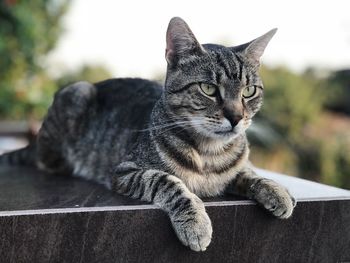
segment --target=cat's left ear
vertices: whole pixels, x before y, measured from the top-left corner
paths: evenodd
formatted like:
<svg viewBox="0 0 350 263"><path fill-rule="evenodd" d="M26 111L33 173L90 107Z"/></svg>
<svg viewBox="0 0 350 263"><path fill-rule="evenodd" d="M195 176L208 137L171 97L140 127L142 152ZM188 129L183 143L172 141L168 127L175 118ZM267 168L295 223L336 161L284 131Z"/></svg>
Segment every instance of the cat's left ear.
<svg viewBox="0 0 350 263"><path fill-rule="evenodd" d="M248 43L241 45L242 46L233 47L234 50L240 52L246 59L250 60L255 63L259 63L260 57L262 56L267 45L270 41L277 31L276 27L265 34L259 37Z"/></svg>
<svg viewBox="0 0 350 263"><path fill-rule="evenodd" d="M166 51L165 56L167 61L169 65L175 65L179 61L184 58L188 58L190 56L203 54L204 50L185 21L179 17L175 17L170 20L166 36Z"/></svg>

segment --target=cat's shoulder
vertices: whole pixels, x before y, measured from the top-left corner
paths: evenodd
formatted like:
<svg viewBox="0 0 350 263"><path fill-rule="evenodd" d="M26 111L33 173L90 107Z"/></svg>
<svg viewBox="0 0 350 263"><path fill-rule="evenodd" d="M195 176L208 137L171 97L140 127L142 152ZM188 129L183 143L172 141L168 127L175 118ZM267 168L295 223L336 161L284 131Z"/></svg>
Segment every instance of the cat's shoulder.
<svg viewBox="0 0 350 263"><path fill-rule="evenodd" d="M118 95L131 95L152 96L160 96L163 91L163 86L156 82L145 79L139 78L111 78L113 79L108 79L94 84L96 87L99 94L104 94L111 95L116 92Z"/></svg>
<svg viewBox="0 0 350 263"><path fill-rule="evenodd" d="M114 108L118 105L122 105L128 108L133 107L136 105L141 108L148 107L152 107L155 103L161 96L163 92L163 87L159 83L152 81L144 79L138 78L115 78L102 81L94 84L97 92L97 105L101 105L105 108Z"/></svg>

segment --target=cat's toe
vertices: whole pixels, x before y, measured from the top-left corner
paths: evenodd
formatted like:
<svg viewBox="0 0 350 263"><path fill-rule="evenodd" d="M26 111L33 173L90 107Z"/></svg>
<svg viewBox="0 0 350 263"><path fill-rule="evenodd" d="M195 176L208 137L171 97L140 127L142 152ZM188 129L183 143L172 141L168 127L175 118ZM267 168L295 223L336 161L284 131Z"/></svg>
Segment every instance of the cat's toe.
<svg viewBox="0 0 350 263"><path fill-rule="evenodd" d="M198 223L200 222L185 227L183 230L187 238L188 245L192 250L197 251L205 251L210 243L211 242L212 234L212 227L210 221L206 222L204 222Z"/></svg>
<svg viewBox="0 0 350 263"><path fill-rule="evenodd" d="M212 235L212 227L211 222L209 218L203 207L203 209L198 210L194 213L186 214L186 213L174 216L172 219L173 226L176 233L181 242L195 251L205 251L211 241Z"/></svg>
<svg viewBox="0 0 350 263"><path fill-rule="evenodd" d="M259 203L263 206L275 216L281 219L285 219L290 217L292 215L294 207L296 206L296 202L295 198L291 196L287 189L273 181L267 180L263 180L259 186L255 190L254 197L258 203Z"/></svg>
<svg viewBox="0 0 350 263"><path fill-rule="evenodd" d="M281 219L286 219L290 217L292 215L293 209L294 208L292 202L284 201L283 201L278 204L276 209L272 211L272 214L277 217Z"/></svg>

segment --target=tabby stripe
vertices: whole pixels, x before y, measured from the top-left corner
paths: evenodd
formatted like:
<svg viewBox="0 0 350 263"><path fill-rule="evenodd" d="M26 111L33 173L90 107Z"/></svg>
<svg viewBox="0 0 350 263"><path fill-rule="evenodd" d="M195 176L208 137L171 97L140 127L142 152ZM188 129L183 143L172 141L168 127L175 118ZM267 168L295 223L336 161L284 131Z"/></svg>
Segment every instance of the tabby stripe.
<svg viewBox="0 0 350 263"><path fill-rule="evenodd" d="M151 201L153 202L154 199L156 194L157 193L160 186L161 185L165 184L167 181L168 174L167 176L167 174L163 174L158 176L160 177L158 180L155 184L152 190L151 195Z"/></svg>
<svg viewBox="0 0 350 263"><path fill-rule="evenodd" d="M234 66L234 70L235 68L233 78L236 79L238 78L240 68L240 64L238 60L236 59L237 55L233 52L229 53L233 56L231 60L230 58L230 64L231 62Z"/></svg>
<svg viewBox="0 0 350 263"><path fill-rule="evenodd" d="M219 72L212 71L212 75L213 75L212 79L215 79L216 83L219 84L221 80L222 74Z"/></svg>
<svg viewBox="0 0 350 263"><path fill-rule="evenodd" d="M243 158L247 150L246 145L245 143L243 147L241 150L236 156L236 157L231 160L230 163L227 164L219 167L213 167L215 168L211 171L217 174L220 174L226 172L231 169L231 168L236 166Z"/></svg>
<svg viewBox="0 0 350 263"><path fill-rule="evenodd" d="M170 130L171 135L178 138L185 143L193 148L198 151L198 147L195 141L191 135L187 131L180 127L178 127L178 128Z"/></svg>
<svg viewBox="0 0 350 263"><path fill-rule="evenodd" d="M250 78L249 74L246 74L246 85L249 85L251 81L250 82Z"/></svg>
<svg viewBox="0 0 350 263"><path fill-rule="evenodd" d="M174 188L177 183L172 181L169 181L167 185L163 190L164 193L169 191L170 189Z"/></svg>
<svg viewBox="0 0 350 263"><path fill-rule="evenodd" d="M188 210L183 213L188 216L192 216L196 215L196 211L191 209Z"/></svg>
<svg viewBox="0 0 350 263"><path fill-rule="evenodd" d="M154 183L155 183L157 178L159 178L159 173L154 173L151 179L150 178L150 183L148 187L151 188L152 188Z"/></svg>
<svg viewBox="0 0 350 263"><path fill-rule="evenodd" d="M176 190L169 199L166 200L165 204L171 203L175 199L181 195L183 191L182 190L181 188L180 188Z"/></svg>
<svg viewBox="0 0 350 263"><path fill-rule="evenodd" d="M137 174L135 173L131 174L128 174L129 177L130 175L130 177L125 189L123 189L123 194L126 194L128 192L132 185L136 177L135 175Z"/></svg>
<svg viewBox="0 0 350 263"><path fill-rule="evenodd" d="M129 192L128 193L129 195L133 195L134 192L135 194L135 192L140 186L142 178L143 172L139 172L135 174L134 177L137 177L135 181L131 187Z"/></svg>
<svg viewBox="0 0 350 263"><path fill-rule="evenodd" d="M161 147L162 147L163 152L167 153L171 158L173 161L178 163L182 166L190 170L197 172L199 172L199 170L197 166L193 163L191 159L186 158L183 153L178 150L175 145L174 145L168 141L166 139L164 136L158 136L158 142L159 142Z"/></svg>
<svg viewBox="0 0 350 263"><path fill-rule="evenodd" d="M137 196L134 197L137 199L142 199L143 196L145 191L145 184L146 183L142 182L139 187L139 192ZM141 175L141 179L143 179L142 177Z"/></svg>
<svg viewBox="0 0 350 263"><path fill-rule="evenodd" d="M237 54L233 53L234 54L237 61L238 61L239 67L238 79L241 81L242 81L243 73L243 62L242 60Z"/></svg>
<svg viewBox="0 0 350 263"><path fill-rule="evenodd" d="M179 198L174 204L171 210L174 212L179 213L183 212L185 210L190 208L191 206L191 200L187 198L183 197L184 198Z"/></svg>
<svg viewBox="0 0 350 263"><path fill-rule="evenodd" d="M235 145L236 147L235 142L232 142L230 143L225 146L224 145L223 152L224 153L226 153L231 151L233 147L234 149Z"/></svg>
<svg viewBox="0 0 350 263"><path fill-rule="evenodd" d="M174 94L182 92L187 89L192 85L195 83L190 83L176 90L171 90L171 92L166 90L164 91L172 94Z"/></svg>
<svg viewBox="0 0 350 263"><path fill-rule="evenodd" d="M220 67L224 70L225 74L228 78L230 78L230 74L231 75L226 63L225 62L223 58L222 58L220 53L216 53L216 59Z"/></svg>
<svg viewBox="0 0 350 263"><path fill-rule="evenodd" d="M180 219L172 221L176 223L186 224L187 223L195 220L195 217L189 217L185 219Z"/></svg>

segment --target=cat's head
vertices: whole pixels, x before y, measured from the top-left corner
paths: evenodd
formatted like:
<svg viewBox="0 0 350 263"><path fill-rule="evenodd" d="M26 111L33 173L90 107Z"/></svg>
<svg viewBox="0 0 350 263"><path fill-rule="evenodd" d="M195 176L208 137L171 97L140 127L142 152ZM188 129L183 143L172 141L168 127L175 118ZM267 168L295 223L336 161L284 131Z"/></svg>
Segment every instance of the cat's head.
<svg viewBox="0 0 350 263"><path fill-rule="evenodd" d="M248 43L238 46L232 47L210 44L200 45L185 21L180 18L176 17L170 21L167 32L166 60L168 64L166 77L164 98L168 109L179 123L190 128L199 135L210 138L221 139L233 138L239 134L244 133L251 123L251 119L261 107L263 98L263 85L259 75L259 61L268 43L275 33L276 29L272 30L260 37Z"/></svg>

